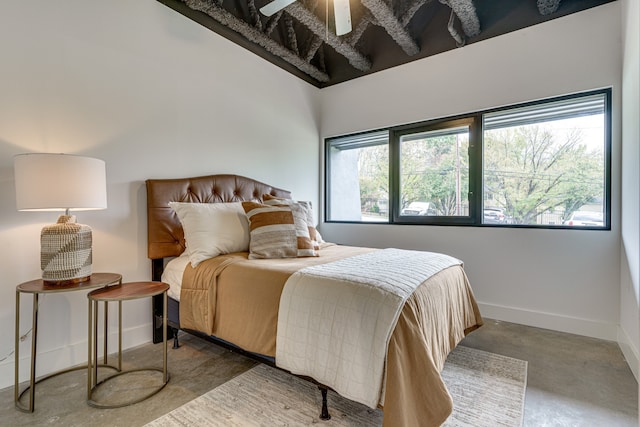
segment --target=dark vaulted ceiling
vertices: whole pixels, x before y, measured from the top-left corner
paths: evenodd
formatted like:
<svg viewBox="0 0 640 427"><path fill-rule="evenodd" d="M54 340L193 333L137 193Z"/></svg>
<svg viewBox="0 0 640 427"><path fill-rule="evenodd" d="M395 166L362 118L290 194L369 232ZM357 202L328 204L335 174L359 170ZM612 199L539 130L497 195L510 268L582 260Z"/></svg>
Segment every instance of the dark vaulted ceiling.
<svg viewBox="0 0 640 427"><path fill-rule="evenodd" d="M317 87L325 87L436 54L610 2L616 0L350 0L353 31L343 36L335 36L333 8L326 4L326 0L297 0L271 17L263 16L258 10L272 0L157 0L183 15L255 53Z"/></svg>

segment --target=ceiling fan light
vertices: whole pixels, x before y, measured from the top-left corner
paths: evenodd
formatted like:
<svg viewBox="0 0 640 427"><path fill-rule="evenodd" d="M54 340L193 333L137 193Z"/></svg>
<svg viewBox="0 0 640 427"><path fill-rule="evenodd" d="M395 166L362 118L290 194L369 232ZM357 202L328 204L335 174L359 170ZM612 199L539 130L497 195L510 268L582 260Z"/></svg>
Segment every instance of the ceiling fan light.
<svg viewBox="0 0 640 427"><path fill-rule="evenodd" d="M348 33L352 31L351 16L349 0L334 0L334 10L336 31L336 35L340 36Z"/></svg>
<svg viewBox="0 0 640 427"><path fill-rule="evenodd" d="M265 16L269 17L273 15L294 2L296 0L275 0L259 9L259 11Z"/></svg>

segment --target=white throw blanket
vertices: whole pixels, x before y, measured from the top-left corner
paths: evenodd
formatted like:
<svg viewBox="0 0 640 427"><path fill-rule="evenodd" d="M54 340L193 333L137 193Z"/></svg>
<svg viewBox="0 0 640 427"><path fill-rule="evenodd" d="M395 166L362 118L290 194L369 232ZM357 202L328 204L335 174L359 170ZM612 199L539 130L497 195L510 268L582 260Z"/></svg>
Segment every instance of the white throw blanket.
<svg viewBox="0 0 640 427"><path fill-rule="evenodd" d="M440 271L451 266L463 264L459 260L443 254L395 249L385 249L329 263L305 268L293 274L286 283L280 301L276 345L276 365L295 374L310 376L320 383L330 387L343 396L375 409L380 399L388 344L405 301L421 283Z"/></svg>

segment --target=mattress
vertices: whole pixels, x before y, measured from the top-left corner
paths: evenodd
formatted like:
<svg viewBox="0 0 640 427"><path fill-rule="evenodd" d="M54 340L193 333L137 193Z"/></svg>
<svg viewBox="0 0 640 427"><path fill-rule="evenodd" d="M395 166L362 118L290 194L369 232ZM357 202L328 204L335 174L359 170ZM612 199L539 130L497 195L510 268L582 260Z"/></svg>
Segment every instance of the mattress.
<svg viewBox="0 0 640 427"><path fill-rule="evenodd" d="M176 301L180 301L180 294L182 286L182 280L185 269L189 264L189 259L186 250L183 254L170 260L165 266L164 270L161 277L161 281L170 285L168 292L168 296Z"/></svg>

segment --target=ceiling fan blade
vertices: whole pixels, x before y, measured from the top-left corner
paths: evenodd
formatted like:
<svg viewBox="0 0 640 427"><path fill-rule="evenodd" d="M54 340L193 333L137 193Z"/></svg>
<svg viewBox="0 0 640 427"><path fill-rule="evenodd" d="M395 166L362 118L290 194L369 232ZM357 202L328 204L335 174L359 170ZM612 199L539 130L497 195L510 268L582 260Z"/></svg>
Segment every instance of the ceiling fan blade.
<svg viewBox="0 0 640 427"><path fill-rule="evenodd" d="M262 14L269 17L291 4L297 0L275 0L270 3L266 5L259 9Z"/></svg>
<svg viewBox="0 0 640 427"><path fill-rule="evenodd" d="M352 31L351 16L349 0L333 0L334 6L334 13L335 19L336 33L338 36L346 34Z"/></svg>

